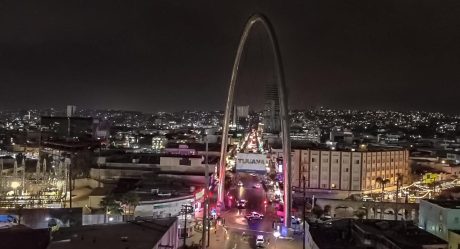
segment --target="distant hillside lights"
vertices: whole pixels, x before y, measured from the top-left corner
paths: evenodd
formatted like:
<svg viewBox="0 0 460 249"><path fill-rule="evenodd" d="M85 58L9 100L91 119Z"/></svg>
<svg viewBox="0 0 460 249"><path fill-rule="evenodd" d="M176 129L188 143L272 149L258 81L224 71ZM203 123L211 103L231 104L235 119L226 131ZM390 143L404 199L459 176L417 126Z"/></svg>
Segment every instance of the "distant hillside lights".
<svg viewBox="0 0 460 249"><path fill-rule="evenodd" d="M158 152L162 151L165 147L168 141L168 139L166 137L162 136L158 137L153 137L152 140L152 149L157 152Z"/></svg>

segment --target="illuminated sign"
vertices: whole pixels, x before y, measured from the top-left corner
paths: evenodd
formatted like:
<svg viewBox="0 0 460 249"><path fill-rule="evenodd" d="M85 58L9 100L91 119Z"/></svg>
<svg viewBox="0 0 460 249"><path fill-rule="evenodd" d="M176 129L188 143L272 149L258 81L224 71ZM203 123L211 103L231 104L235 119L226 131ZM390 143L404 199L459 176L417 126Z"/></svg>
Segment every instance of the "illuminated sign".
<svg viewBox="0 0 460 249"><path fill-rule="evenodd" d="M263 154L247 153L238 153L236 157L236 171L241 172L267 173L266 172L266 165L268 165L268 161L267 156Z"/></svg>
<svg viewBox="0 0 460 249"><path fill-rule="evenodd" d="M433 173L427 173L423 175L423 176L422 182L425 184L431 184L437 181L437 180L439 176L439 174Z"/></svg>

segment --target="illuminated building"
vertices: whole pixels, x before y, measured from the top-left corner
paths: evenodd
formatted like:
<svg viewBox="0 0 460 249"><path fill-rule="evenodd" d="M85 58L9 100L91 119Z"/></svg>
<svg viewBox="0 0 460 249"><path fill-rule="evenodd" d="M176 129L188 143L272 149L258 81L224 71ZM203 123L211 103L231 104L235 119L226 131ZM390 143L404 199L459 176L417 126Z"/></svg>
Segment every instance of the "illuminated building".
<svg viewBox="0 0 460 249"><path fill-rule="evenodd" d="M376 182L376 178L381 177L390 181L388 186L392 186L396 185L398 173L404 176L408 175L408 162L409 151L401 149L390 149L377 148L364 151L359 151L343 150L341 151L321 149L293 149L291 154L292 156L292 186L302 188L302 178L304 175L307 181L306 187L312 189L345 190L348 191L364 191L374 189L380 189L380 185Z"/></svg>

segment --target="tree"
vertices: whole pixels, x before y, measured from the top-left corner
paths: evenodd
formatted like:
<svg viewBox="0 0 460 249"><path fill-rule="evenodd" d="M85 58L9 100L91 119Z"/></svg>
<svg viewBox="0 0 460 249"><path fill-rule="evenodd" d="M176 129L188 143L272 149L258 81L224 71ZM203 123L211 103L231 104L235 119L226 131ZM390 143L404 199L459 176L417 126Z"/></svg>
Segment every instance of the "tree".
<svg viewBox="0 0 460 249"><path fill-rule="evenodd" d="M107 215L110 214L122 214L123 210L121 207L119 202L117 202L114 195L110 194L102 199L100 203L101 209L102 207L105 211L105 217L107 220Z"/></svg>
<svg viewBox="0 0 460 249"><path fill-rule="evenodd" d="M128 211L127 214L131 214L134 212L135 208L139 203L140 200L138 195L136 193L132 192L128 192L124 194L121 199L121 203L126 206L127 206Z"/></svg>
<svg viewBox="0 0 460 249"><path fill-rule="evenodd" d="M381 177L377 177L376 180L377 183L379 183L382 189L382 195L381 200L383 203L384 199L384 189L387 184L391 182L390 181L389 179L384 179Z"/></svg>

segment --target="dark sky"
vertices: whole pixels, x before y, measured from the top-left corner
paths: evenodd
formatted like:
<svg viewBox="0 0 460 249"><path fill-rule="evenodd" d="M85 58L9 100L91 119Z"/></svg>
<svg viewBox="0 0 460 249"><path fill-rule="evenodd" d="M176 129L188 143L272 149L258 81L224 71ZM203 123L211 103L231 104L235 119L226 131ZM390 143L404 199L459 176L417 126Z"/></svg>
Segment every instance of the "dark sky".
<svg viewBox="0 0 460 249"><path fill-rule="evenodd" d="M11 109L27 107L64 107L67 103L88 108L110 108L145 111L172 111L184 109L199 109L210 110L223 108L235 51L245 22L252 12L264 13L273 23L281 47L291 108L313 107L322 105L339 108L377 108L403 110L422 110L460 113L458 102L460 94L460 1L389 0L382 1L350 0L249 1L183 0L54 0L29 1L7 0L0 2L0 78L1 89L0 109ZM247 50L243 58L237 93L237 103L260 107L263 103L263 84L270 79L272 58L265 35L257 26L248 41Z"/></svg>

